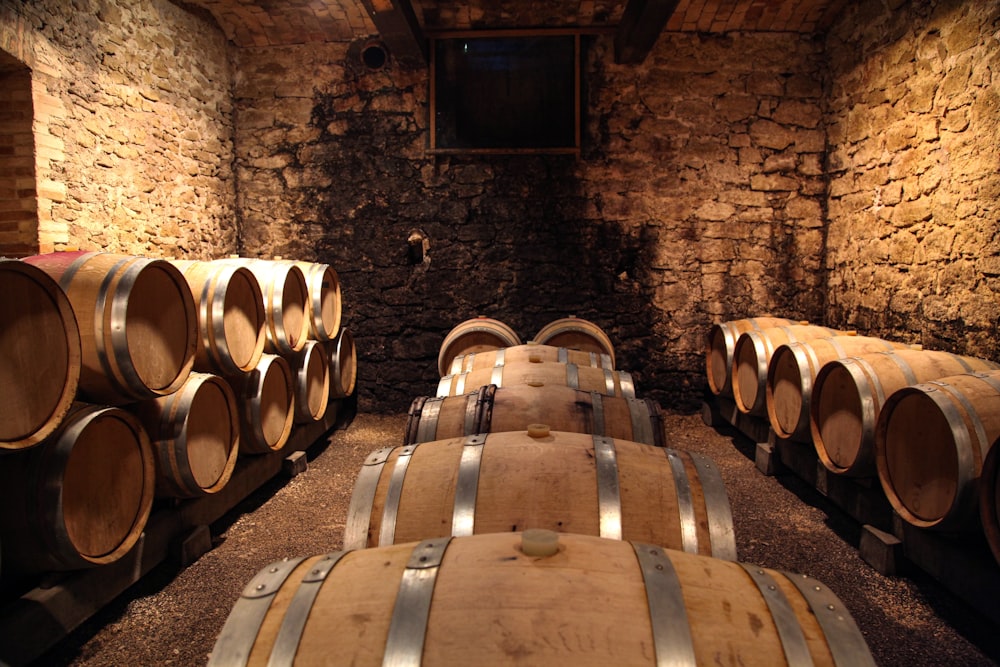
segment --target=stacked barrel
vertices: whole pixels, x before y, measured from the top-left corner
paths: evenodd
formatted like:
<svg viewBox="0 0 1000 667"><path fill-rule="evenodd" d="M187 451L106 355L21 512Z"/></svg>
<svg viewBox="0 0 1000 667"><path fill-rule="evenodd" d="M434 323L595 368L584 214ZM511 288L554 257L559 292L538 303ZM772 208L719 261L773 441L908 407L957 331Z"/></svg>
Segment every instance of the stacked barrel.
<svg viewBox="0 0 1000 667"><path fill-rule="evenodd" d="M306 664L335 654L342 664L554 664L558 665L661 664L874 664L851 617L829 589L814 580L738 563L729 504L719 471L707 456L670 449L660 409L654 402L638 398L633 376L615 367L615 352L605 332L579 317L555 320L525 344L505 323L483 316L457 325L440 348L437 394L414 399L401 445L388 445L369 454L356 479L341 551L272 563L248 583L217 640L209 664Z"/></svg>
<svg viewBox="0 0 1000 667"><path fill-rule="evenodd" d="M231 478L239 455L277 451L286 443L293 423L322 420L333 401L354 390L342 379L331 393L330 374L353 377L353 344L348 332L340 327L340 291L335 271L326 264L256 260L179 261L95 252L61 252L0 262L0 397L5 408L0 415L0 540L4 574L76 569L111 563L126 554L138 541L157 499L187 499L218 493Z"/></svg>
<svg viewBox="0 0 1000 667"><path fill-rule="evenodd" d="M706 369L710 391L733 402L741 413L766 419L776 436L813 446L820 461L830 473L847 477L876 478L893 510L906 522L921 529L952 531L982 530L1000 563L1000 454L994 446L1000 437L1000 366L993 361L835 330L777 318L763 317L724 322L709 329L706 347Z"/></svg>

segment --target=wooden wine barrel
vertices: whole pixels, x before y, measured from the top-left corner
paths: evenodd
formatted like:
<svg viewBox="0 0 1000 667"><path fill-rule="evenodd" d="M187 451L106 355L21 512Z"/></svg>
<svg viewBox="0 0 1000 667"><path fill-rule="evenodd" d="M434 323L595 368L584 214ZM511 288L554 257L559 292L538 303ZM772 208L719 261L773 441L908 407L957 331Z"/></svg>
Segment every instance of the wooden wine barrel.
<svg viewBox="0 0 1000 667"><path fill-rule="evenodd" d="M444 536L516 531L532 528L639 541L735 561L736 551L730 506L718 469L706 456L601 436L552 431L543 425L533 425L526 431L493 433L378 450L365 460L355 485L345 531L344 548L355 549Z"/></svg>
<svg viewBox="0 0 1000 667"><path fill-rule="evenodd" d="M297 423L308 423L320 420L325 414L330 397L330 360L322 343L315 340L308 340L302 350L288 357L293 380L294 416L293 420Z"/></svg>
<svg viewBox="0 0 1000 667"><path fill-rule="evenodd" d="M191 290L181 271L165 260L91 252L59 252L25 258L25 262L35 265L57 280L71 303L80 331L82 362L79 386L79 395L90 402L117 405L174 393L183 383L192 369L198 342L198 321Z"/></svg>
<svg viewBox="0 0 1000 667"><path fill-rule="evenodd" d="M479 316L456 325L446 336L440 348L438 360L439 374L442 376L447 374L447 370L455 357L473 353L519 345L523 344L516 333L507 325L501 321L483 316Z"/></svg>
<svg viewBox="0 0 1000 667"><path fill-rule="evenodd" d="M229 384L216 375L194 372L178 391L168 396L136 404L127 408L138 416L153 443L156 456L156 492L159 497L192 498L216 493L224 488L232 475L239 451L239 413L235 396Z"/></svg>
<svg viewBox="0 0 1000 667"><path fill-rule="evenodd" d="M19 260L0 260L0 344L0 449L21 449L38 445L58 427L72 405L77 389L81 371L81 347L79 329L69 300L54 279L37 267Z"/></svg>
<svg viewBox="0 0 1000 667"><path fill-rule="evenodd" d="M814 325L791 324L745 332L738 337L733 353L733 361L731 385L735 404L742 413L758 416L766 416L766 386L768 365L775 349L780 345L788 343L807 341L815 338L854 334Z"/></svg>
<svg viewBox="0 0 1000 667"><path fill-rule="evenodd" d="M136 544L148 519L154 497L155 477L154 455L149 438L138 419L123 408L76 403L64 421L51 437L37 447L9 453L0 464L0 486L4 492L4 501L0 505L0 531L4 536L2 547L4 569L26 572L78 569L115 562Z"/></svg>
<svg viewBox="0 0 1000 667"><path fill-rule="evenodd" d="M247 267L256 277L262 292L265 314L266 352L286 355L301 350L308 338L309 328L307 312L309 298L307 282L301 268L293 262L252 258L228 258L213 262Z"/></svg>
<svg viewBox="0 0 1000 667"><path fill-rule="evenodd" d="M295 264L302 270L306 283L308 295L306 313L309 329L309 335L311 339L324 342L334 340L340 330L342 311L341 289L337 272L329 264L314 262L296 261Z"/></svg>
<svg viewBox="0 0 1000 667"><path fill-rule="evenodd" d="M981 475L979 505L979 510L981 525L989 546L999 566L1000 564L1000 446L995 440L985 459Z"/></svg>
<svg viewBox="0 0 1000 667"><path fill-rule="evenodd" d="M261 288L255 275L246 267L213 262L172 260L172 264L181 270L191 289L197 309L201 344L197 348L193 367L196 371L229 375L244 374L255 368L264 350L266 338L266 318Z"/></svg>
<svg viewBox="0 0 1000 667"><path fill-rule="evenodd" d="M527 384L562 385L587 391L595 391L604 395L634 398L636 394L633 378L629 372L581 366L571 363L549 362L538 362L507 364L487 369L479 369L446 376L440 379L437 390L437 396L449 396L465 394L466 390L493 383L499 387Z"/></svg>
<svg viewBox="0 0 1000 667"><path fill-rule="evenodd" d="M814 382L810 404L810 430L818 456L829 471L846 476L875 476L875 428L880 411L888 396L903 387L966 372L986 371L1000 368L996 363L977 358L960 356L941 351L899 349L893 351L870 353L829 362L820 370Z"/></svg>
<svg viewBox="0 0 1000 667"><path fill-rule="evenodd" d="M533 339L538 343L557 347L561 347L608 356L611 362L611 367L615 367L615 352L613 344L607 334L595 323L573 316L557 319L543 326Z"/></svg>
<svg viewBox="0 0 1000 667"><path fill-rule="evenodd" d="M362 550L288 559L267 565L243 589L213 647L208 665L282 665L319 663L335 655L338 664L467 666L514 664L583 667L682 665L795 665L871 667L875 664L863 637L846 607L828 587L814 578L634 542L533 530L435 539Z"/></svg>
<svg viewBox="0 0 1000 667"><path fill-rule="evenodd" d="M240 452L244 454L264 454L280 450L286 443L290 435L294 418L294 381L289 364L283 356L264 353L258 367L245 376L228 378L236 396L240 417Z"/></svg>
<svg viewBox="0 0 1000 667"><path fill-rule="evenodd" d="M447 374L451 375L470 371L496 367L508 364L530 362L549 362L570 363L583 366L613 370L614 365L609 355L541 344L536 341L528 341L526 344L458 356L454 358Z"/></svg>
<svg viewBox="0 0 1000 667"><path fill-rule="evenodd" d="M331 398L344 398L349 396L354 392L357 375L357 355L353 335L349 329L342 327L336 339L325 344L330 365L329 369Z"/></svg>
<svg viewBox="0 0 1000 667"><path fill-rule="evenodd" d="M710 327L706 339L706 372L708 385L711 392L716 395L732 396L732 371L735 346L741 334L748 331L759 331L763 329L778 326L808 323L782 318L766 316L734 320L714 324Z"/></svg>
<svg viewBox="0 0 1000 667"><path fill-rule="evenodd" d="M879 479L885 493L896 512L907 522L918 527L946 530L965 530L978 526L979 482L984 458L992 445L1000 436L1000 371L955 375L899 389L886 400L876 425L876 460Z"/></svg>
<svg viewBox="0 0 1000 667"><path fill-rule="evenodd" d="M498 388L494 385L486 385L466 395L446 397L416 397L409 408L405 445L491 432L524 431L530 424L545 423L553 430L600 435L663 447L667 440L659 404L647 399L608 397L596 392L588 392L557 385L530 386L526 385Z"/></svg>
<svg viewBox="0 0 1000 667"><path fill-rule="evenodd" d="M861 336L833 336L808 341L780 345L774 352L769 365L766 388L766 398L769 423L778 437L806 441L810 439L810 403L814 381L818 373L825 364L835 360L872 352L910 348L907 344L893 342L878 338Z"/></svg>

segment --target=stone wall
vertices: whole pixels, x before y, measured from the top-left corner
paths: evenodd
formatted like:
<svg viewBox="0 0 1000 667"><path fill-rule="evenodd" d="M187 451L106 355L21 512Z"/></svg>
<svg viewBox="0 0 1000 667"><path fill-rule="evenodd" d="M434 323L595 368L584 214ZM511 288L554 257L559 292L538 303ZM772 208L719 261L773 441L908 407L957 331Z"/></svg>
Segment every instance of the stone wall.
<svg viewBox="0 0 1000 667"><path fill-rule="evenodd" d="M852 4L826 40L830 66L829 133L831 146L828 251L827 260L829 317L833 324L869 330L878 335L922 343L927 347L1000 359L1000 59L1000 3L953 0L908 3L897 1Z"/></svg>
<svg viewBox="0 0 1000 667"><path fill-rule="evenodd" d="M38 203L32 220L18 222L28 232L0 250L15 255L73 247L143 255L207 257L226 255L236 250L237 228L233 158L231 86L226 40L216 25L163 0L41 0L0 3L0 52L30 69L34 130L34 188Z"/></svg>
<svg viewBox="0 0 1000 667"><path fill-rule="evenodd" d="M668 407L691 408L702 396L704 336L711 322L770 312L819 320L823 311L822 281L825 135L821 123L820 44L791 34L711 36L665 34L643 66L614 66L610 37L586 39L584 138L582 156L433 156L427 154L427 80L424 72L367 71L357 58L360 44L236 50L236 157L246 254L327 261L340 272L346 324L356 336L359 353L359 393L363 410L397 411L436 387L436 352L447 332L461 321L480 314L502 319L528 340L549 321L572 313L603 326L617 346L620 367L635 373L640 391ZM416 228L431 242L427 262L412 263L406 238Z"/></svg>

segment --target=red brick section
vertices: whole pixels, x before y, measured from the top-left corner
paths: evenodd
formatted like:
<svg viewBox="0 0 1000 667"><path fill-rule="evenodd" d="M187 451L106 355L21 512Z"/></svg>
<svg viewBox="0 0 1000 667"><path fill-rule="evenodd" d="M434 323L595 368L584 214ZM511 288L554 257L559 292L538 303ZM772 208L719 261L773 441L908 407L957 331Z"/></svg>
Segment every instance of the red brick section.
<svg viewBox="0 0 1000 667"><path fill-rule="evenodd" d="M229 40L238 46L251 47L346 41L378 32L360 0L288 0L279 3L251 2L244 0L191 0L189 4L197 5L210 11ZM626 0L579 0L575 3L558 0L411 0L418 19L425 30L495 29L577 27L615 27L621 18ZM681 0L667 26L666 30L691 32L766 31L812 32L841 5L845 0Z"/></svg>
<svg viewBox="0 0 1000 667"><path fill-rule="evenodd" d="M832 9L842 4L841 0L681 0L666 27L668 31L724 32L733 31L779 31L810 33L816 29L820 18L828 16Z"/></svg>
<svg viewBox="0 0 1000 667"><path fill-rule="evenodd" d="M0 69L0 256L20 257L38 253L36 203L32 127L32 105L30 72L25 68L7 64L5 69Z"/></svg>
<svg viewBox="0 0 1000 667"><path fill-rule="evenodd" d="M189 4L200 6L210 11L229 40L241 47L254 47L344 41L348 41L358 36L370 35L377 32L359 0L286 0L282 2L252 4L238 0L192 0Z"/></svg>

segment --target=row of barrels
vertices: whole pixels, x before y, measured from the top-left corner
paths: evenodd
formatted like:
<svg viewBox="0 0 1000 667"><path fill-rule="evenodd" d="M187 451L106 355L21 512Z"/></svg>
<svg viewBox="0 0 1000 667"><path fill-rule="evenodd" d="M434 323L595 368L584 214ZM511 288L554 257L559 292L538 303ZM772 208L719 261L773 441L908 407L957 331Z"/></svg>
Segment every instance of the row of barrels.
<svg viewBox="0 0 1000 667"><path fill-rule="evenodd" d="M250 259L184 261L95 252L60 252L0 262L0 404L0 541L4 573L75 569L111 563L129 552L140 536L158 498L183 499L215 494L229 483L239 456L280 451L296 426L322 420L337 401L353 392L357 360L350 331L341 326L341 297L337 273L326 264Z"/></svg>
<svg viewBox="0 0 1000 667"><path fill-rule="evenodd" d="M1000 553L1000 447L995 446L1000 439L1000 364L986 359L964 356L781 318L759 317L724 322L710 327L706 347L706 369L710 390L717 395L730 396L741 413L766 419L777 436L812 444L822 464L835 475L877 478L890 504L904 521L926 530L983 530L999 563Z"/></svg>
<svg viewBox="0 0 1000 667"><path fill-rule="evenodd" d="M341 551L283 560L266 566L245 586L214 646L209 665L291 665L333 660L338 664L449 665L549 664L561 665L768 664L874 665L858 627L830 589L815 579L737 562L731 512L719 471L708 457L667 448L659 414L619 407L624 402L642 403L624 387L609 339L592 324L574 317L556 321L525 344L503 322L478 317L456 326L442 344L437 395L414 399L402 445L376 450L365 460L356 478ZM480 371L489 375L490 384L474 388L481 376L470 374L463 395L455 376ZM586 388L584 368L602 370L598 385Z"/></svg>

